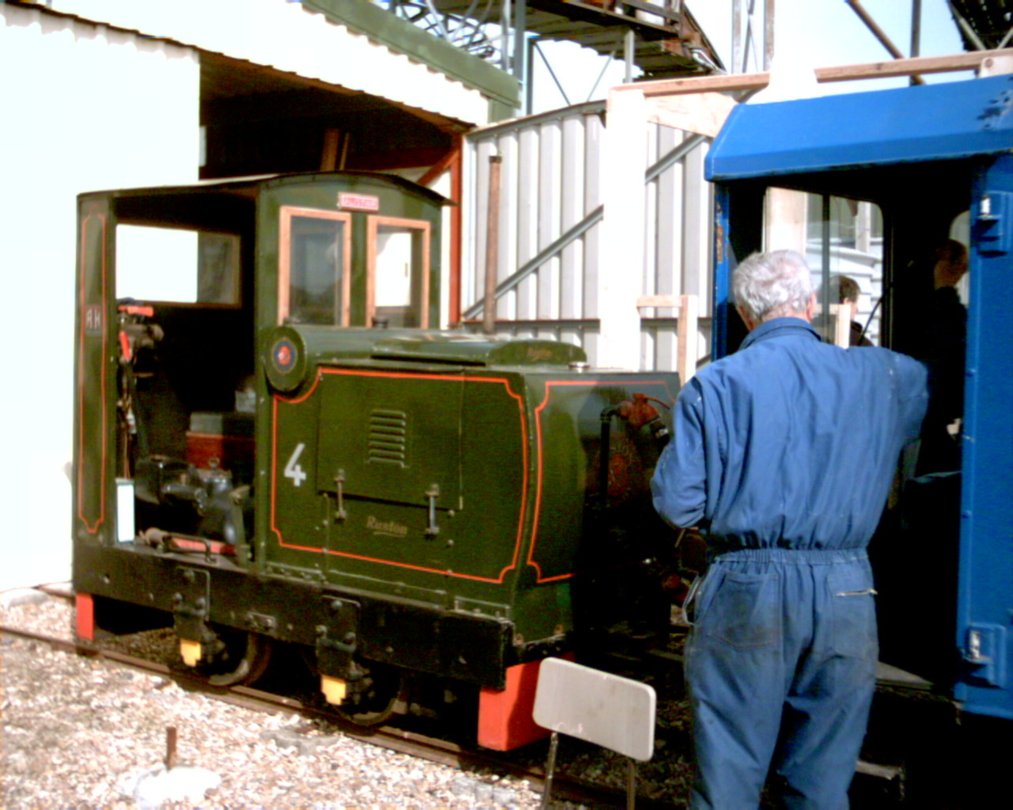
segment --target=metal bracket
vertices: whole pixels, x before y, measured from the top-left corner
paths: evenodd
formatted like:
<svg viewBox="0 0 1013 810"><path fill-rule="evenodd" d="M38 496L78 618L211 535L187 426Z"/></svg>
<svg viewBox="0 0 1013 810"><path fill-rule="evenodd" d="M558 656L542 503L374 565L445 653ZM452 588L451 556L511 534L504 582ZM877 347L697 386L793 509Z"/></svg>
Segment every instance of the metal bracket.
<svg viewBox="0 0 1013 810"><path fill-rule="evenodd" d="M327 615L323 622L316 626L317 641L315 645L318 669L323 674L348 680L354 680L355 671L351 661L358 648L358 631L360 604L350 600L328 597Z"/></svg>
<svg viewBox="0 0 1013 810"><path fill-rule="evenodd" d="M970 624L967 629L966 644L963 653L963 660L969 665L971 677L992 686L1004 687L1006 683L1005 663L1007 655L1006 650L1006 627L994 624Z"/></svg>
<svg viewBox="0 0 1013 810"><path fill-rule="evenodd" d="M180 567L174 570L173 579L174 589L172 605L176 633L182 638L203 642L208 636L206 622L210 615L210 574L206 570L188 567Z"/></svg>
<svg viewBox="0 0 1013 810"><path fill-rule="evenodd" d="M334 520L342 522L348 517L343 504L343 487L346 480L344 469L339 469L334 478L336 489L336 497L337 505Z"/></svg>
<svg viewBox="0 0 1013 810"><path fill-rule="evenodd" d="M1005 191L986 191L980 199L978 212L975 220L976 240L981 253L987 255L1002 255L1010 253L1013 239L1013 193Z"/></svg>
<svg viewBox="0 0 1013 810"><path fill-rule="evenodd" d="M438 535L440 530L437 524L436 513L436 502L440 493L439 485L434 483L425 493L428 500L428 514L427 527L425 533L426 537L434 537Z"/></svg>

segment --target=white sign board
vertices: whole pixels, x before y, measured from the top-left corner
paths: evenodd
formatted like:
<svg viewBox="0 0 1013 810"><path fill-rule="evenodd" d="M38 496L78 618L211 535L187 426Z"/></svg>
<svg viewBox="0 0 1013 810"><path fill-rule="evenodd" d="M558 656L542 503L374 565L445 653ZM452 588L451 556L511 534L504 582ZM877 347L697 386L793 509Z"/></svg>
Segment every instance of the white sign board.
<svg viewBox="0 0 1013 810"><path fill-rule="evenodd" d="M597 744L640 761L651 760L654 747L656 696L654 689L649 685L557 658L549 658L541 663L532 716L537 724L551 730Z"/></svg>

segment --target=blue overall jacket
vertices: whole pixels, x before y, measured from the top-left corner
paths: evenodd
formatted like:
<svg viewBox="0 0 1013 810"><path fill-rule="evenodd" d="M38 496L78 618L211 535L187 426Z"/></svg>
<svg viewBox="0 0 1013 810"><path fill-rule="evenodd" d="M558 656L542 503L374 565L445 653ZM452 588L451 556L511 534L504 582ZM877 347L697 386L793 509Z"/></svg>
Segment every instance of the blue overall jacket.
<svg viewBox="0 0 1013 810"><path fill-rule="evenodd" d="M667 521L677 526L699 526L704 529L713 553L742 548L864 549L875 529L887 497L901 448L917 437L927 404L926 367L913 359L882 348L861 347L845 350L822 342L817 332L801 319L779 318L761 324L747 336L738 352L701 369L681 390L674 418L674 437L661 457L652 484L655 507Z"/></svg>

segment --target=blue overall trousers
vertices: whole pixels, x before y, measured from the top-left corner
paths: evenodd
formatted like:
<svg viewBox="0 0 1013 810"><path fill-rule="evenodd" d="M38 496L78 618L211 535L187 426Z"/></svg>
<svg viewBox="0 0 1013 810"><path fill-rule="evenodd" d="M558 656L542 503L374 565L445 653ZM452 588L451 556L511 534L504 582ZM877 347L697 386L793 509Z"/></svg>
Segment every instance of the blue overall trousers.
<svg viewBox="0 0 1013 810"><path fill-rule="evenodd" d="M690 690L699 771L691 807L741 810L756 808L769 770L778 782L785 807L834 810L848 808L847 794L864 734L874 689L878 649L871 568L864 550L825 550L768 548L731 551L716 556L695 597L694 625L687 645L685 662Z"/></svg>

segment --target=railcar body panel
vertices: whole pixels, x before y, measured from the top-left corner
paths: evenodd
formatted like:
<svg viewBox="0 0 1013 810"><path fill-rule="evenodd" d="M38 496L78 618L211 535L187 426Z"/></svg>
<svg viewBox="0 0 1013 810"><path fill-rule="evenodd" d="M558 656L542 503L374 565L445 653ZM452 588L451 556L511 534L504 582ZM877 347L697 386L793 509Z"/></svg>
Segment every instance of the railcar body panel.
<svg viewBox="0 0 1013 810"><path fill-rule="evenodd" d="M916 355L930 314L918 269L929 247L958 232L969 248L969 294L964 375L952 385L964 389L960 466L910 480L899 505L891 502L872 547L880 586L880 626L886 662L892 652L950 690L967 712L1013 718L1013 544L1013 461L1011 427L1013 322L1010 318L1013 235L1013 75L967 81L795 101L738 106L716 139L707 159L708 178L717 184L717 222L715 252L715 357L734 351L743 334L731 307L729 280L739 259L763 247L762 209L766 191L776 186L805 192L829 209L834 198L873 203L882 215L882 286L876 306L882 323L882 344ZM807 249L826 283L842 250L824 218L822 240L811 232Z"/></svg>
<svg viewBox="0 0 1013 810"><path fill-rule="evenodd" d="M1013 542L1013 459L1009 449L1013 448L1013 331L1010 318L1013 290L1010 280L1013 269L1013 155L1002 155L976 179L973 193L977 260L971 272L972 300L977 304L969 310L964 481L961 508L962 524L957 612L958 646L962 653L961 675L956 684L956 698L972 711L1013 719Z"/></svg>

